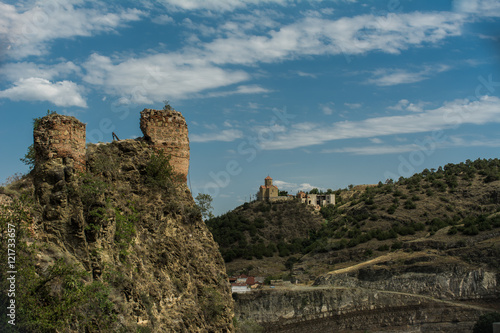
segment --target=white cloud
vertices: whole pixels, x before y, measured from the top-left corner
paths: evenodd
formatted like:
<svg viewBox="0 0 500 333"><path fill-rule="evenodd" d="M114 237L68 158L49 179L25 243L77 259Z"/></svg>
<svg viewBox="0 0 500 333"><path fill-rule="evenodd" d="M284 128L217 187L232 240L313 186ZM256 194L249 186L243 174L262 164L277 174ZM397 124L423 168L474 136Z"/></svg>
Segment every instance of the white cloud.
<svg viewBox="0 0 500 333"><path fill-rule="evenodd" d="M379 155L401 153L415 151L421 149L418 145L414 144L407 145L399 145L393 146L387 145L381 146L379 145L375 146L353 147L348 147L332 149L325 149L320 152L322 153L329 153L327 154L336 153L347 153L355 155Z"/></svg>
<svg viewBox="0 0 500 333"><path fill-rule="evenodd" d="M228 130L224 130L212 133L198 134L190 134L190 142L201 142L220 141L229 142L243 137L243 133L239 130L229 129Z"/></svg>
<svg viewBox="0 0 500 333"><path fill-rule="evenodd" d="M306 17L293 23L260 35L230 35L224 38L219 38L204 45L204 52L213 63L220 64L252 64L258 62L273 62L308 55L340 54L349 55L364 54L368 52L377 51L394 54L398 54L412 46L417 46L427 43L436 43L447 37L461 35L461 27L464 22L464 16L456 13L444 12L438 12L426 13L415 12L404 14L391 13L384 16L362 15L331 20L318 17Z"/></svg>
<svg viewBox="0 0 500 333"><path fill-rule="evenodd" d="M383 142L381 139L377 138L370 138L370 141L373 143L379 144Z"/></svg>
<svg viewBox="0 0 500 333"><path fill-rule="evenodd" d="M206 43L197 42L175 52L118 60L113 60L109 57L93 53L83 66L86 70L84 81L102 89L106 93L119 96L126 102L149 104L167 99L180 99L194 97L215 97L236 94L253 94L271 91L258 85L239 85L236 90L199 94L206 91L228 86L246 81L251 78L249 74L242 70L222 68L229 64L255 65L260 62L272 62L315 54L357 54L375 51L397 53L411 46L417 46L423 43L435 43L447 37L459 34L462 22L460 14L448 13L422 13L417 12L408 14L389 14L385 16L364 15L331 20L318 17L305 17L293 23L276 28L268 28L261 34L256 35L254 30L250 32L239 26L228 28L224 35ZM216 2L178 2L172 1L171 4L188 7L216 6ZM237 3L229 0L227 6ZM219 7L225 2L217 2Z"/></svg>
<svg viewBox="0 0 500 333"><path fill-rule="evenodd" d="M167 99L182 99L204 90L226 86L249 79L249 75L242 70L227 70L219 68L193 56L171 53L173 54L159 54L138 58L129 59L116 64L109 57L93 54L83 66L87 72L83 79L88 83L102 87L107 93L120 96L125 96L128 102L149 104ZM257 93L259 89L255 86L242 86L238 88L240 93Z"/></svg>
<svg viewBox="0 0 500 333"><path fill-rule="evenodd" d="M500 17L500 2L497 0L454 0L454 9L459 12L463 13L472 14L480 16L491 17Z"/></svg>
<svg viewBox="0 0 500 333"><path fill-rule="evenodd" d="M261 87L257 85L241 85L236 88L236 90L229 91L215 92L209 93L205 96L208 97L223 97L236 94L251 94L266 93L271 92L271 90Z"/></svg>
<svg viewBox="0 0 500 333"><path fill-rule="evenodd" d="M172 23L174 22L174 20L171 16L165 15L161 15L154 17L151 21L154 23L162 25Z"/></svg>
<svg viewBox="0 0 500 333"><path fill-rule="evenodd" d="M250 5L255 5L268 3L285 4L290 1L284 0L161 0L161 2L173 9L184 10L201 10L224 11L231 11L238 8L244 8Z"/></svg>
<svg viewBox="0 0 500 333"><path fill-rule="evenodd" d="M285 133L276 135L273 141L263 143L261 147L266 150L281 149L291 149L326 143L333 140L360 138L370 138L379 136L426 132L451 128L464 124L471 124L480 125L493 122L500 123L500 97L484 96L475 101L457 100L447 103L436 109L426 110L422 112L408 115L370 118L362 121L349 121L337 122L327 126L319 123L301 123L295 124Z"/></svg>
<svg viewBox="0 0 500 333"><path fill-rule="evenodd" d="M418 144L408 144L404 145L386 145L382 146L378 145L374 146L352 147L348 147L333 149L324 149L320 152L329 154L336 153L346 153L356 155L375 155L398 154L421 150L428 151L429 147L427 146L422 146ZM469 140L456 136L445 137L447 141L438 142L428 141L432 143L432 148L435 149L463 148L468 147L486 147L495 148L500 147L500 140L496 139L482 138Z"/></svg>
<svg viewBox="0 0 500 333"><path fill-rule="evenodd" d="M437 73L443 72L450 69L450 67L446 65L439 65L437 66L426 66L422 69L415 72L411 72L407 70L401 69L379 69L373 72L372 71L373 77L366 82L371 83L380 86L388 86L402 84L406 84L413 83L425 80L429 78Z"/></svg>
<svg viewBox="0 0 500 333"><path fill-rule="evenodd" d="M316 74L304 72L302 71L296 71L296 74L299 76L303 77L307 77L316 78L317 76Z"/></svg>
<svg viewBox="0 0 500 333"><path fill-rule="evenodd" d="M53 65L36 64L32 62L28 62L8 63L2 66L2 70L0 74L4 76L11 81L16 81L20 79L24 79L33 77L42 78L49 80L60 77L65 77L75 73L80 73L81 68L70 61L66 62L63 62Z"/></svg>
<svg viewBox="0 0 500 333"><path fill-rule="evenodd" d="M266 88L251 84L240 84L252 78L246 71L222 66L238 64L250 67L260 62L275 62L312 55L363 54L374 51L395 54L412 47L428 43L437 43L450 36L460 35L464 19L463 15L449 12L413 13L402 14L391 13L384 16L362 15L337 19L328 19L318 10L319 15L308 15L289 24L279 26L276 21L257 10L249 14L236 14L234 22L227 22L206 33L217 37L206 42L196 39L183 49L168 53L117 59L93 53L82 66L86 69L82 80L102 92L121 97L122 102L148 104L166 99L180 99L192 97L227 96L233 94L253 94L271 92ZM8 36L11 46L10 56L19 58L47 53L51 41L60 38L72 38L76 36L92 36L98 33L114 31L128 22L139 20L148 13L135 9L122 9L97 2L86 2L78 0L41 2L26 9L6 4L0 4L0 34ZM286 4L287 0L211 0L207 1L187 0L163 0L166 5L183 10L205 10L222 11L267 3ZM23 78L36 77L54 81L58 75L68 75L70 68L53 68L41 66L23 74ZM235 90L219 92L206 92L239 83ZM170 22L169 16L161 15L154 18L158 22ZM12 82L19 79L12 71L8 75ZM260 15L266 19L260 26ZM79 69L74 67L73 73L78 73ZM300 71L299 75L309 75Z"/></svg>
<svg viewBox="0 0 500 333"><path fill-rule="evenodd" d="M66 80L53 83L46 79L42 78L24 78L26 79L21 79L14 83L14 86L0 92L0 98L7 98L16 101L22 100L33 101L47 101L59 106L65 107L70 106L87 107L87 104L81 94L82 90L78 85L71 81Z"/></svg>
<svg viewBox="0 0 500 333"><path fill-rule="evenodd" d="M412 103L411 103L406 99L401 99L396 105L388 107L388 109L403 111L417 112L421 112L423 111L425 106L429 104L429 103L421 101L417 102L416 104Z"/></svg>
<svg viewBox="0 0 500 333"><path fill-rule="evenodd" d="M6 36L8 43L8 55L13 58L22 58L32 55L38 56L47 53L48 43L55 39L62 38L71 38L77 36L91 36L96 33L112 31L127 22L139 20L145 13L136 9L121 9L114 13L109 11L104 4L96 2L85 2L77 0L55 0L51 1L34 1L28 9L20 5L15 6L10 4L0 3L0 35ZM95 7L82 7L89 4Z"/></svg>
<svg viewBox="0 0 500 333"><path fill-rule="evenodd" d="M344 103L345 106L351 109L357 109L361 107L363 105L360 103L346 103L348 102Z"/></svg>
<svg viewBox="0 0 500 333"><path fill-rule="evenodd" d="M296 193L300 191L310 191L314 188L317 188L321 190L325 189L317 186L314 186L308 183L303 183L299 184L287 182L279 180L273 180L273 184L277 186L280 190L285 190L289 192L291 194Z"/></svg>
<svg viewBox="0 0 500 333"><path fill-rule="evenodd" d="M320 104L320 108L322 112L326 115L332 115L334 111L334 103L332 102L330 102L326 104Z"/></svg>

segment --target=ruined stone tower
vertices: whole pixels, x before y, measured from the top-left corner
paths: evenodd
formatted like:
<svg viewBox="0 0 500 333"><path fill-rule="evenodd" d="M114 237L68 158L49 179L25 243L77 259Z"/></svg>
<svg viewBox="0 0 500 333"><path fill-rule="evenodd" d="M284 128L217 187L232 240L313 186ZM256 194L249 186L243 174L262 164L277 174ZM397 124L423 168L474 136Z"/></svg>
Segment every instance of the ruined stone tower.
<svg viewBox="0 0 500 333"><path fill-rule="evenodd" d="M38 120L34 132L35 165L40 166L49 161L57 160L58 164L73 168L79 171L85 171L85 158L86 150L85 146L86 138L86 125L82 123L74 117L53 114L44 117Z"/></svg>
<svg viewBox="0 0 500 333"><path fill-rule="evenodd" d="M77 179L76 175L79 171L84 172L86 168L86 138L85 125L73 117L55 114L51 114L37 120L34 127L35 173L34 182L37 199L43 210L44 230L57 239L64 239L68 244L66 248L73 253L78 253L82 256L86 256L82 211L78 209L72 209L77 206L70 194L76 187Z"/></svg>
<svg viewBox="0 0 500 333"><path fill-rule="evenodd" d="M190 153L187 124L181 113L174 110L163 110L145 109L141 112L140 127L145 139L152 142L156 149L161 149L167 156L171 155L170 163L174 171L178 173L186 180L188 172Z"/></svg>

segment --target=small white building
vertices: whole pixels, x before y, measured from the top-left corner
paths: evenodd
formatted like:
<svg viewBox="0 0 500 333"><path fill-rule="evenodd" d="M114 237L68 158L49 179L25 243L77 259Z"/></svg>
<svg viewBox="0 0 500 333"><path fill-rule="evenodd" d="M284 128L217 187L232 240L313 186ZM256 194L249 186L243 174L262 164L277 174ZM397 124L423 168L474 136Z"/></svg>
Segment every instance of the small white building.
<svg viewBox="0 0 500 333"><path fill-rule="evenodd" d="M251 291L250 287L245 283L232 283L231 285L231 289L232 293L247 293Z"/></svg>
<svg viewBox="0 0 500 333"><path fill-rule="evenodd" d="M319 207L325 206L329 204L331 204L335 205L335 194L305 194L301 196L298 196L302 203L307 203L305 204L316 206L321 206Z"/></svg>

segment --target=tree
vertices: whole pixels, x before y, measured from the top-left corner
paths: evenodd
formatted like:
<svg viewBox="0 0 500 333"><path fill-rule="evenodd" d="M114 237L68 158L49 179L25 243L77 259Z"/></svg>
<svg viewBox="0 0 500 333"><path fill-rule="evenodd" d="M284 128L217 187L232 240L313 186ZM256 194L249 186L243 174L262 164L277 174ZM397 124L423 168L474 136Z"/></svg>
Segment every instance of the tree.
<svg viewBox="0 0 500 333"><path fill-rule="evenodd" d="M496 312L492 312L480 316L475 324L473 328L473 333L493 333L493 323L496 322L500 322L500 313Z"/></svg>
<svg viewBox="0 0 500 333"><path fill-rule="evenodd" d="M30 171L34 168L35 164L35 154L34 145L32 144L28 147L27 152L23 158L20 158L20 159L23 163L29 167Z"/></svg>
<svg viewBox="0 0 500 333"><path fill-rule="evenodd" d="M314 188L308 193L313 194L319 194L319 192L318 188Z"/></svg>
<svg viewBox="0 0 500 333"><path fill-rule="evenodd" d="M199 193L195 199L195 200L204 220L210 219L214 217L212 213L213 208L211 205L213 198L208 194Z"/></svg>
<svg viewBox="0 0 500 333"><path fill-rule="evenodd" d="M288 195L288 191L286 191L282 190L284 191L279 191L279 194L277 195L282 196L287 196Z"/></svg>
<svg viewBox="0 0 500 333"><path fill-rule="evenodd" d="M162 101L164 102L164 106L163 109L164 111L168 111L173 110L173 109L170 104L170 102L171 101L167 100Z"/></svg>
<svg viewBox="0 0 500 333"><path fill-rule="evenodd" d="M23 163L29 167L30 171L34 168L35 164L35 155L34 144L32 144L27 148L27 152L22 159L21 157L20 159ZM35 130L39 127L40 122L43 117L38 117L33 119L33 129ZM47 110L47 112L46 116L52 115L58 113L55 111Z"/></svg>

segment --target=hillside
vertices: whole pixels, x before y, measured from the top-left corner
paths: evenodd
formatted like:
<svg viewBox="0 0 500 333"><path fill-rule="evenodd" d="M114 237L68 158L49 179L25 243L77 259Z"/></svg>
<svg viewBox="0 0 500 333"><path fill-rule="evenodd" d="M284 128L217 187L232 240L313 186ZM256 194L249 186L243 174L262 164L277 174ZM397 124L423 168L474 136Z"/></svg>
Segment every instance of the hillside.
<svg viewBox="0 0 500 333"><path fill-rule="evenodd" d="M2 293L0 299L3 308L15 300L15 325L6 323L9 317L3 316L0 323L3 332L232 332L233 303L222 258L210 233L203 222L182 174L186 154L174 161L154 146L154 136L85 146L85 128L75 118L53 114L39 120L35 127L35 167L32 172L0 189L0 246L6 259L8 245L16 240L15 266L7 266L6 260L1 263L2 289L7 290L9 282L4 275L15 268L15 295ZM181 122L180 113L156 111L155 124L160 124L158 117L175 116Z"/></svg>
<svg viewBox="0 0 500 333"><path fill-rule="evenodd" d="M256 258L271 257L277 254L284 256L297 252L302 246L302 236L320 228L323 218L310 207L293 201L272 203L264 202L258 202L246 203L233 211L207 221L207 225L213 234L220 247L221 252L226 262L241 258L249 259Z"/></svg>
<svg viewBox="0 0 500 333"><path fill-rule="evenodd" d="M400 249L416 250L430 248L460 248L462 256L479 257L481 261L495 268L500 267L500 256L495 255L499 249L495 246L487 256L479 255L479 242L500 236L500 161L496 159L469 161L458 164L449 164L436 170L426 170L411 177L370 186L357 186L350 190L340 189L335 192L337 204L323 207L318 213L302 203L294 202L275 203L259 202L247 203L226 214L206 222L220 246L228 267L237 269L252 265L257 275L260 264L267 265L274 260L277 264L273 274L284 274L288 271L283 265L284 259L291 255L301 261L294 266L312 273L311 279L336 267L343 267ZM310 278L298 272L298 277L305 279ZM255 259L247 262L238 258L251 259ZM259 249L264 252L260 256Z"/></svg>
<svg viewBox="0 0 500 333"><path fill-rule="evenodd" d="M242 245L254 251L243 254L241 258L225 256L228 273L241 273L300 282L298 286L266 290L250 295L239 295L236 299L236 318L243 323L262 326L265 332L314 332L333 328L347 332L381 331L416 332L470 332L473 324L481 314L500 309L500 160L473 160L458 164L449 164L436 170L426 170L411 177L374 185L356 186L335 191L337 204L323 207L318 212L298 202L274 203L251 202L239 207L232 212L207 222L223 252L240 251ZM276 250L259 258L255 248L259 245ZM241 230L241 241L229 237L227 232L231 227ZM268 222L255 229L253 237L247 228L252 228L256 220ZM240 221L230 226L226 221Z"/></svg>

